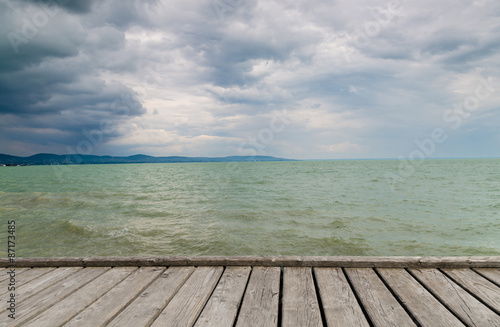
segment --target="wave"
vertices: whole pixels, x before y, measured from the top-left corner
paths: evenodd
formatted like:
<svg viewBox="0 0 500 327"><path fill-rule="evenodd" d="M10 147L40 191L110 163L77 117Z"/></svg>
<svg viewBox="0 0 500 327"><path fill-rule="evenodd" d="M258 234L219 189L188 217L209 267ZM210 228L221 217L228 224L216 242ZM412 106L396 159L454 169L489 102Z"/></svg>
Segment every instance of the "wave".
<svg viewBox="0 0 500 327"><path fill-rule="evenodd" d="M500 203L495 203L497 204L491 204L487 207L494 209L500 209Z"/></svg>
<svg viewBox="0 0 500 327"><path fill-rule="evenodd" d="M118 238L126 236L131 233L127 227L102 227L86 225L82 225L74 221L70 220L61 220L49 225L49 228L54 231L55 235L72 235L78 237L82 236L90 238Z"/></svg>
<svg viewBox="0 0 500 327"><path fill-rule="evenodd" d="M91 235L94 233L87 227L78 225L78 224L70 220L64 220L62 221L58 221L51 227L56 229L56 231L59 230L65 233L69 233L74 235L78 235L82 236L87 235Z"/></svg>

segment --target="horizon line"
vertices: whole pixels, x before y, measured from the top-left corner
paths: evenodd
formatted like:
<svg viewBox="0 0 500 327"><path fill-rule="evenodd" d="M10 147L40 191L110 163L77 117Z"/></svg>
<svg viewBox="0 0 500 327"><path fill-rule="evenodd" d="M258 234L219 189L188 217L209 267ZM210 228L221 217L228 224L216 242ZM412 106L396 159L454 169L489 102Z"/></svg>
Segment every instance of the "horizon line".
<svg viewBox="0 0 500 327"><path fill-rule="evenodd" d="M214 155L205 156L172 155L150 155L141 153L130 155L113 155L105 154L101 155L97 154L79 154L77 153L61 154L41 152L26 156L13 155L4 153L0 153L0 155L3 155L21 158L27 158L39 155L75 156L84 156L107 157L127 158L137 156L143 156L155 158L181 157L186 158L216 158L239 157L271 157L281 159L285 159L293 161L346 161L369 160L406 160L410 161L421 160L435 160L458 159L500 159L500 157L469 157L463 156L441 157L429 157L414 159L405 158L383 157L350 158L331 158L321 159L317 158L309 159L299 159L280 157L273 155L266 154L246 155L231 155L213 156Z"/></svg>

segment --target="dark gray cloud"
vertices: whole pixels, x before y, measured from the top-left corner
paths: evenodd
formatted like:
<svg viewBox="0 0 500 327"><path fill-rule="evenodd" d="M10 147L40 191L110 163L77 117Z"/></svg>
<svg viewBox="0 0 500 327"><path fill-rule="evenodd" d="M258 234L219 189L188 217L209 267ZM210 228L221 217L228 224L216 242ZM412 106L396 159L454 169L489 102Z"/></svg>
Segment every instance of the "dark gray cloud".
<svg viewBox="0 0 500 327"><path fill-rule="evenodd" d="M93 4L96 1L92 0L50 0L52 1L44 0L22 0L20 1L29 2L37 5L44 6L58 6L68 11L73 13L82 14L90 12Z"/></svg>
<svg viewBox="0 0 500 327"><path fill-rule="evenodd" d="M6 142L10 140L22 141L33 140L42 145L51 144L67 145L82 138L82 131L99 129L103 123L120 124L129 119L144 114L145 110L135 91L121 82L114 80L106 80L100 75L107 70L112 70L117 61L100 60L99 56L105 56L108 51L123 51L125 45L123 32L106 26L98 26L86 29L85 22L76 17L58 11L52 18L43 7L46 2L26 1L27 5L23 6L18 3L2 4L9 31L1 35L0 44L0 114L7 118L0 123ZM49 5L61 5L70 12L80 14L90 13L92 6L92 1L85 2L69 1ZM108 138L117 136L109 132ZM47 21L40 19L35 17L45 17Z"/></svg>

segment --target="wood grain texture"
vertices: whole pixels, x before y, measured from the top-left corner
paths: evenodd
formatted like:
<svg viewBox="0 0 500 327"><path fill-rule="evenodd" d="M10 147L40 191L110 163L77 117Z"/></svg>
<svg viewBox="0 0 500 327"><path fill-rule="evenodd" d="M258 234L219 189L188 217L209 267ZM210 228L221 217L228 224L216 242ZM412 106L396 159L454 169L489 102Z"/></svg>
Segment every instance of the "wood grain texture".
<svg viewBox="0 0 500 327"><path fill-rule="evenodd" d="M496 314L454 282L437 269L410 269L410 273L429 289L435 296L468 325L477 327L486 326L500 326L500 316Z"/></svg>
<svg viewBox="0 0 500 327"><path fill-rule="evenodd" d="M255 326L268 327L273 327L277 326L278 320L279 296L280 288L280 281L281 269L278 267L254 267L251 274L237 320L236 327L251 327Z"/></svg>
<svg viewBox="0 0 500 327"><path fill-rule="evenodd" d="M251 267L227 267L225 271L212 295L197 321L195 325L197 327L233 327L238 309L243 297L243 293L245 289L251 269Z"/></svg>
<svg viewBox="0 0 500 327"><path fill-rule="evenodd" d="M219 280L224 268L222 267L198 267L175 295L151 326L153 327L166 326L190 327L194 324Z"/></svg>
<svg viewBox="0 0 500 327"><path fill-rule="evenodd" d="M369 324L345 276L340 268L314 268L314 272L317 281L323 309L328 326L333 327L369 327Z"/></svg>
<svg viewBox="0 0 500 327"><path fill-rule="evenodd" d="M443 272L472 293L478 297L487 304L491 306L494 311L498 314L500 314L500 288L496 285L483 277L474 271L470 269L444 269Z"/></svg>
<svg viewBox="0 0 500 327"><path fill-rule="evenodd" d="M3 268L1 269L0 270L0 283L1 283L9 279L10 279L11 276L8 274L11 270L10 268L8 269ZM33 270L30 268L11 268L14 269L16 277L17 277L21 274L30 270Z"/></svg>
<svg viewBox="0 0 500 327"><path fill-rule="evenodd" d="M365 268L348 268L344 270L352 284L354 289L368 314L373 324L381 327L391 326L395 327L404 326L416 326L412 319L401 306L377 275L373 269Z"/></svg>
<svg viewBox="0 0 500 327"><path fill-rule="evenodd" d="M56 269L57 268L37 268L35 269L26 269L23 274L19 275L18 276L17 268L15 278L17 287L20 287L43 275L52 271ZM6 286L5 289L0 289L0 295L4 294L9 293L9 292Z"/></svg>
<svg viewBox="0 0 500 327"><path fill-rule="evenodd" d="M69 267L65 268L60 268L39 276L39 278L34 279L27 283L21 285L16 289L16 293L18 298L18 302L22 301L24 305L29 298L59 282L65 279L75 273L83 269L84 268L78 267ZM6 311L6 307L0 307L0 312Z"/></svg>
<svg viewBox="0 0 500 327"><path fill-rule="evenodd" d="M57 268L51 267L48 268L33 268L24 270L22 274L19 275L16 269L16 279L20 284L24 285L29 282L41 276L53 271Z"/></svg>
<svg viewBox="0 0 500 327"><path fill-rule="evenodd" d="M8 258L0 258L0 267L6 267L12 265L16 267L58 267L69 266L92 267L141 266L263 266L286 267L341 267L364 268L386 267L403 268L500 268L500 256L445 257L381 257L359 256L231 256L227 257L221 256L172 256L168 257L101 257L51 258L16 258L15 264L9 263Z"/></svg>
<svg viewBox="0 0 500 327"><path fill-rule="evenodd" d="M33 280L19 287L19 294L21 298L25 301L30 297L57 283L82 270L82 267L66 267L56 269L46 274L41 275L40 277Z"/></svg>
<svg viewBox="0 0 500 327"><path fill-rule="evenodd" d="M79 289L40 314L23 326L38 327L47 327L60 326L68 321L74 316L98 299L109 290L131 274L137 267L120 267L111 269L106 272Z"/></svg>
<svg viewBox="0 0 500 327"><path fill-rule="evenodd" d="M129 326L149 326L158 316L194 271L195 267L174 267L168 269L164 272L138 297L123 311L107 325L110 327Z"/></svg>
<svg viewBox="0 0 500 327"><path fill-rule="evenodd" d="M379 268L378 271L382 277L392 290L405 305L413 315L418 322L423 326L429 326L453 327L464 326L462 322L459 320L417 281L405 270L397 268Z"/></svg>
<svg viewBox="0 0 500 327"><path fill-rule="evenodd" d="M141 267L134 272L125 279L102 297L87 308L64 325L66 327L102 327L107 325L122 309L126 307L148 286L165 271L165 267Z"/></svg>
<svg viewBox="0 0 500 327"><path fill-rule="evenodd" d="M488 268L476 268L474 270L497 285L499 288L500 286L500 269Z"/></svg>
<svg viewBox="0 0 500 327"><path fill-rule="evenodd" d="M67 278L56 283L40 292L37 293L26 300L22 300L19 305L18 318L13 322L5 315L0 315L0 326L6 322L7 322L9 326L19 326L30 320L35 316L41 313L57 303L72 293L112 268L85 268L79 270L75 273L71 274L71 278Z"/></svg>
<svg viewBox="0 0 500 327"><path fill-rule="evenodd" d="M312 274L312 268L298 267L284 267L283 284L282 326L288 327L300 326L315 327L322 326L322 320Z"/></svg>

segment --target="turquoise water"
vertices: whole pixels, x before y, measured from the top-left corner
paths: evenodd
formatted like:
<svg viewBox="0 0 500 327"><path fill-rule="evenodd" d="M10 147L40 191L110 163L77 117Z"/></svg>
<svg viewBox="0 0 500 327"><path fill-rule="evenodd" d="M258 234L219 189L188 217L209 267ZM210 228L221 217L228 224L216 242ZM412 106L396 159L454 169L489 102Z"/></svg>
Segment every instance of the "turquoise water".
<svg viewBox="0 0 500 327"><path fill-rule="evenodd" d="M4 226L0 231L6 245L7 220L16 220L17 256L81 256L228 255L500 255L500 159L480 159L454 160L421 160L414 171L401 168L402 161L394 160L218 163L149 164L0 167L0 216Z"/></svg>

